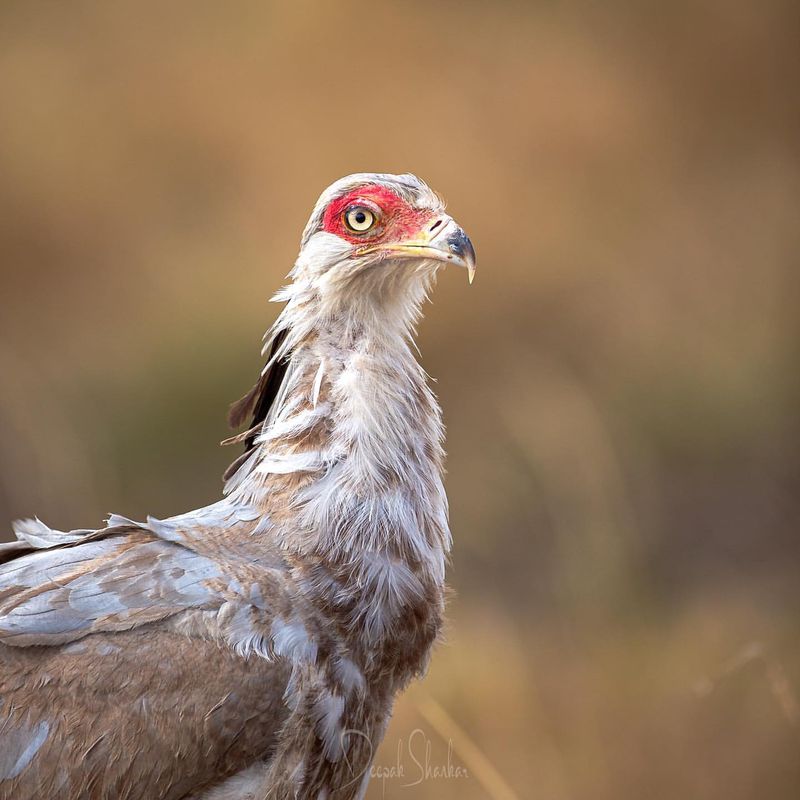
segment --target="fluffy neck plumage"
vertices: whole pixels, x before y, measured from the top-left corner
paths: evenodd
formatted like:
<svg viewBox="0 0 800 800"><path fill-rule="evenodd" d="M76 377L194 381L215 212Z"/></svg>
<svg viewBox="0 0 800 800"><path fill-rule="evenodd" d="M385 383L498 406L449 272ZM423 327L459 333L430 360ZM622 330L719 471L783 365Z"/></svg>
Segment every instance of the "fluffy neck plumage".
<svg viewBox="0 0 800 800"><path fill-rule="evenodd" d="M411 349L413 328L433 274L396 270L365 291L363 275L357 288L346 275L335 285L298 279L275 298L288 302L272 331L286 331L285 350L290 355L283 383L257 441L252 457L233 480L231 491L261 508L284 548L299 554L313 554L339 561L352 561L373 552L422 566L440 583L450 542L446 499L442 483L443 450L440 408Z"/></svg>

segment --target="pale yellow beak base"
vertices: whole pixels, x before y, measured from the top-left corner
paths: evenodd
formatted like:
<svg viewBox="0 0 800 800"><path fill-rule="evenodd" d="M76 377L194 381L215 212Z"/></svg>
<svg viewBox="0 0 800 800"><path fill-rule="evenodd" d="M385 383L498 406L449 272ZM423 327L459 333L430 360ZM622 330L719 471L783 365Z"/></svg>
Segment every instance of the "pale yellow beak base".
<svg viewBox="0 0 800 800"><path fill-rule="evenodd" d="M446 224L437 226L432 230L421 231L418 239L400 243L390 243L368 246L358 250L358 255L380 251L396 257L421 258L459 265L467 270L469 284L473 282L476 269L475 251L467 235L453 219L448 217Z"/></svg>

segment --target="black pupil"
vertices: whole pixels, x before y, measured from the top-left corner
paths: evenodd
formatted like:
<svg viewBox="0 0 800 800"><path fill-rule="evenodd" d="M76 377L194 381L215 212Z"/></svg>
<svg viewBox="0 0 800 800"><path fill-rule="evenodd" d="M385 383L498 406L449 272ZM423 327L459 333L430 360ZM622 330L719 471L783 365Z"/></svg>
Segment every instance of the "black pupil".
<svg viewBox="0 0 800 800"><path fill-rule="evenodd" d="M355 220L357 224L364 224L367 219L366 213L360 210L355 213Z"/></svg>

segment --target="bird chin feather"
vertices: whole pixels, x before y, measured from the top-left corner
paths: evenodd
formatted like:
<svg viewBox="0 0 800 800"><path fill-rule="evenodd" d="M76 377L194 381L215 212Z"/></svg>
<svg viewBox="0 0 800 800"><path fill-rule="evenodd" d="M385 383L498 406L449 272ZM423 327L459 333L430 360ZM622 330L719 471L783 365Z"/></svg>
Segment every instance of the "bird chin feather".
<svg viewBox="0 0 800 800"><path fill-rule="evenodd" d="M396 319L400 329L407 329L417 320L420 305L426 298L441 263L427 259L387 257L385 253L372 253L361 256L353 256L354 247L335 235L319 231L308 239L291 273L292 279L316 297L319 314L324 318L336 317L344 314L349 317L361 317L365 325L374 319L382 327Z"/></svg>

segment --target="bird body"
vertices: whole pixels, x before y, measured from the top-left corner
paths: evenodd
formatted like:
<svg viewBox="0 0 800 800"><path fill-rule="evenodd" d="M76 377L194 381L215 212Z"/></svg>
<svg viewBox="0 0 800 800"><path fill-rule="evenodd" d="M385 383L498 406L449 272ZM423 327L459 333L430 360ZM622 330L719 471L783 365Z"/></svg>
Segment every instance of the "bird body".
<svg viewBox="0 0 800 800"><path fill-rule="evenodd" d="M103 529L61 533L34 519L16 523L17 542L0 546L0 800L104 798L225 800L235 798L347 798L364 796L371 762L399 691L424 671L442 623L445 562L450 545L444 484L441 411L412 349L413 328L438 267L450 261L474 270L474 250L431 190L414 176L360 174L339 180L323 193L307 225L290 283L275 298L287 304L266 337L267 364L252 392L231 409L235 424L253 414L249 429L229 441L245 443L245 452L226 473L225 496L210 506L164 520L133 521L113 514Z"/></svg>

